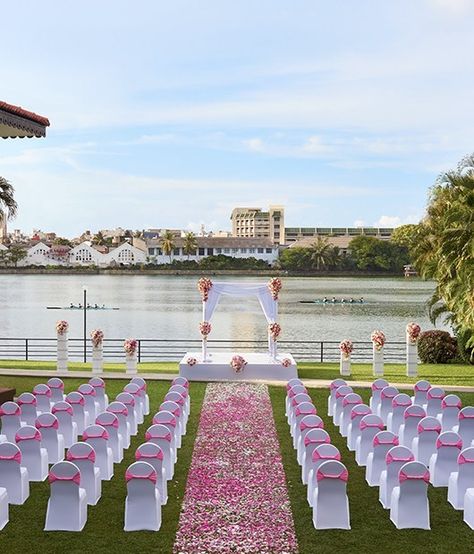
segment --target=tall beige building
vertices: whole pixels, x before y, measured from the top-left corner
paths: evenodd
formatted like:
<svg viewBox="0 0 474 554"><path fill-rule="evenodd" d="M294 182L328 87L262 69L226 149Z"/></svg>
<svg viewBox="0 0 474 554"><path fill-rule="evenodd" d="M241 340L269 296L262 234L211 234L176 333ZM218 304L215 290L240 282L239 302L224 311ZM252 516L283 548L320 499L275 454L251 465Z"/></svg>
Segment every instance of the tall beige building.
<svg viewBox="0 0 474 554"><path fill-rule="evenodd" d="M274 244L285 245L284 206L270 206L268 211L264 211L260 208L238 207L233 210L231 215L232 227L232 236L237 237L264 238L270 239Z"/></svg>

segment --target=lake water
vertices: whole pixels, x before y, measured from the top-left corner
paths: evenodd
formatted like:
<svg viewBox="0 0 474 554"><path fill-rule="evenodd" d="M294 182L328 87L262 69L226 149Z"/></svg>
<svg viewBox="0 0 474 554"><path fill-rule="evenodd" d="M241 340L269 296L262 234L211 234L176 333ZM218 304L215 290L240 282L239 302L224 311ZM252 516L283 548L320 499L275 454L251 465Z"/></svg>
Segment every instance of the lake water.
<svg viewBox="0 0 474 554"><path fill-rule="evenodd" d="M66 318L70 324L70 337L82 337L82 312L72 311L47 310L46 306L67 306L72 302L77 304L82 301L82 285L88 286L88 302L121 308L117 311L88 311L88 330L101 327L108 338L136 337L141 338L182 339L199 339L198 323L201 319L201 305L196 276L72 275L0 275L0 337L55 337L55 321ZM394 278L300 278L288 277L284 279L279 308L282 330L281 340L338 340L350 338L356 341L369 341L372 330L382 328L390 341L403 341L406 322L417 321L424 329L433 327L427 318L426 303L434 288L434 283L414 279ZM227 297L222 299L214 315L212 339L266 339L266 324L256 299L232 299ZM298 301L325 297L365 298L366 304L340 305L303 304ZM220 277L214 280L257 282L266 281L266 277Z"/></svg>

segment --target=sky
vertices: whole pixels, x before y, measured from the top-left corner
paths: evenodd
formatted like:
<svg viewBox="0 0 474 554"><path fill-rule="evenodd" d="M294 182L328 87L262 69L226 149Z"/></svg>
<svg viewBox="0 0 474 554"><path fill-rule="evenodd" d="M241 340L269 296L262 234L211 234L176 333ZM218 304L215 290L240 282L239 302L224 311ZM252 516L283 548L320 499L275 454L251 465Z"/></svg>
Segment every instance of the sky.
<svg viewBox="0 0 474 554"><path fill-rule="evenodd" d="M208 230L229 229L232 207L284 204L286 226L391 226L417 221L423 216L429 191L439 173L454 168L461 157L474 151L474 32L474 0L332 0L185 0L112 0L71 2L7 0L2 5L2 57L0 65L0 99L49 117L51 124L46 138L0 141L0 174L14 184L20 213L8 226L30 232L34 228L74 237L86 229L170 227L198 230L203 223Z"/></svg>

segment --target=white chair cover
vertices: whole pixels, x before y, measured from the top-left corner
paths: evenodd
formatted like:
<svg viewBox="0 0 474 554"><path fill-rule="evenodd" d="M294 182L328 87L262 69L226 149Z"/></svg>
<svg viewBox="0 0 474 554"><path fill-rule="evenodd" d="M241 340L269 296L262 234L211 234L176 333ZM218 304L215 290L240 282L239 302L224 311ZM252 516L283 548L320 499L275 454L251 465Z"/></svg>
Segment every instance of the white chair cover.
<svg viewBox="0 0 474 554"><path fill-rule="evenodd" d="M459 454L462 449L462 441L459 435L451 430L440 434L436 442L436 452L431 456L429 465L430 477L430 481L434 487L447 487L451 473L457 471L458 466L457 462Z"/></svg>
<svg viewBox="0 0 474 554"><path fill-rule="evenodd" d="M300 426L301 420L305 417L309 415L317 415L317 411L316 408L312 402L302 402L295 407L293 419L292 428L293 446L296 450L300 433Z"/></svg>
<svg viewBox="0 0 474 554"><path fill-rule="evenodd" d="M418 424L426 415L425 411L419 404L413 404L415 405L409 406L405 409L403 422L399 429L399 439L400 445L406 446L406 447L411 449L413 438L417 436Z"/></svg>
<svg viewBox="0 0 474 554"><path fill-rule="evenodd" d="M125 522L124 531L130 531L147 530L158 531L161 525L161 504L159 492L156 486L157 476L155 469L147 462L139 461L132 464L126 471L127 493L125 505Z"/></svg>
<svg viewBox="0 0 474 554"><path fill-rule="evenodd" d="M304 439L306 435L310 430L315 429L324 429L324 423L322 419L317 415L308 415L303 417L299 424L299 435L297 445L297 461L301 466L303 462L304 449L305 451Z"/></svg>
<svg viewBox="0 0 474 554"><path fill-rule="evenodd" d="M366 481L371 486L379 486L382 472L386 467L386 456L389 450L395 446L398 446L398 436L389 431L380 431L374 436L373 443L373 449L369 454L367 458L366 475Z"/></svg>
<svg viewBox="0 0 474 554"><path fill-rule="evenodd" d="M340 418L339 425L339 429L340 433L343 437L347 437L348 432L348 428L351 421L351 413L354 406L363 404L362 398L359 394L355 393L350 393L344 396L342 402L342 412Z"/></svg>
<svg viewBox="0 0 474 554"><path fill-rule="evenodd" d="M350 525L349 504L346 489L348 477L348 472L345 466L339 461L332 460L324 462L318 469L316 477L318 484L315 493L313 511L313 524L316 529L350 529Z"/></svg>
<svg viewBox="0 0 474 554"><path fill-rule="evenodd" d="M360 435L360 430L359 425L362 418L366 415L371 413L370 407L364 404L360 404L353 407L351 411L351 420L348 427L347 436L347 446L350 451L355 451L357 439Z"/></svg>
<svg viewBox="0 0 474 554"><path fill-rule="evenodd" d="M80 393L76 391L67 394L65 401L71 405L73 410L73 420L76 425L77 429L77 434L80 435L82 434L86 426L86 420L85 403L84 396Z"/></svg>
<svg viewBox="0 0 474 554"><path fill-rule="evenodd" d="M166 410L161 410L155 414L152 421L152 425L165 425L169 430L171 434L171 447L173 455L173 463L176 463L177 459L177 447L179 434L178 427L178 422L177 417L170 412Z"/></svg>
<svg viewBox="0 0 474 554"><path fill-rule="evenodd" d="M138 426L136 417L135 406L135 401L134 397L130 394L125 392L121 392L123 393L118 394L115 400L124 404L127 408L127 421L129 425L130 429L130 436L135 436L138 432Z"/></svg>
<svg viewBox="0 0 474 554"><path fill-rule="evenodd" d="M185 399L185 403L186 411L185 413L186 417L186 423L189 418L190 412L190 399L189 390L184 387L180 385L172 385L169 390L169 392L177 392L181 394Z"/></svg>
<svg viewBox="0 0 474 554"><path fill-rule="evenodd" d="M307 475L306 481L307 487L307 501L310 507L314 507L314 497L315 491L318 485L317 476L317 471L321 464L329 460L334 460L341 461L341 456L339 450L334 445L330 444L329 439L325 443L320 442L312 452L310 469Z"/></svg>
<svg viewBox="0 0 474 554"><path fill-rule="evenodd" d="M21 426L21 415L22 411L19 405L14 402L6 401L0 407L1 433L5 436L7 441L14 443L15 441L15 435L17 431Z"/></svg>
<svg viewBox="0 0 474 554"><path fill-rule="evenodd" d="M444 389L437 387L431 387L427 393L427 400L425 408L428 416L437 417L437 415L441 413L442 409L442 401L445 395Z"/></svg>
<svg viewBox="0 0 474 554"><path fill-rule="evenodd" d="M37 384L33 389L33 393L37 400L37 409L39 413L45 412L49 413L51 408L51 400L52 392L49 386L45 384Z"/></svg>
<svg viewBox="0 0 474 554"><path fill-rule="evenodd" d="M412 398L412 402L414 405L418 405L423 407L427 401L427 396L428 390L432 387L428 380L421 380L414 384L414 395Z"/></svg>
<svg viewBox="0 0 474 554"><path fill-rule="evenodd" d="M121 435L119 432L119 422L118 418L114 413L106 411L98 415L95 423L105 428L108 433L108 445L112 451L114 463L120 463L123 459L123 440Z"/></svg>
<svg viewBox="0 0 474 554"><path fill-rule="evenodd" d="M107 430L103 427L99 425L91 425L85 429L82 436L83 440L89 444L94 448L96 455L96 463L100 470L100 475L102 480L110 480L113 476L114 469L113 466L113 453L108 443L109 435Z"/></svg>
<svg viewBox="0 0 474 554"><path fill-rule="evenodd" d="M371 387L372 391L372 395L369 401L369 406L371 409L373 414L377 415L379 407L382 389L390 385L389 384L388 381L382 378L378 378L373 382Z"/></svg>
<svg viewBox="0 0 474 554"><path fill-rule="evenodd" d="M457 432L460 435L463 442L463 445L467 446L471 444L474 439L474 407L468 406L460 410L458 417L458 425L453 428L453 431Z"/></svg>
<svg viewBox="0 0 474 554"><path fill-rule="evenodd" d="M98 407L98 413L105 412L109 402L108 397L105 391L105 384L104 380L99 377L92 377L88 383L94 388L96 392L96 396L95 400Z"/></svg>
<svg viewBox="0 0 474 554"><path fill-rule="evenodd" d="M159 489L161 505L166 505L168 497L167 490L167 484L166 473L163 461L164 461L164 457L163 452L158 445L150 442L146 442L139 446L136 451L135 456L136 461L144 461L153 466L157 474L156 487Z"/></svg>
<svg viewBox="0 0 474 554"><path fill-rule="evenodd" d="M412 451L416 460L428 466L430 461L431 456L436 452L436 442L441 432L441 425L439 421L436 417L428 416L420 420L417 428L418 436L414 437L412 444Z"/></svg>
<svg viewBox="0 0 474 554"><path fill-rule="evenodd" d="M427 493L429 478L429 472L426 466L420 462L413 461L404 464L400 469L398 478L399 484L392 490L390 509L390 518L397 529L403 529L412 528L430 530L429 504Z"/></svg>
<svg viewBox="0 0 474 554"><path fill-rule="evenodd" d="M15 438L17 445L20 449L22 454L21 465L27 469L29 481L38 482L44 481L48 475L48 454L46 449L41 446L42 436L40 431L35 427L27 425L20 428L17 432Z"/></svg>
<svg viewBox="0 0 474 554"><path fill-rule="evenodd" d="M458 419L459 413L462 407L461 399L457 395L453 394L447 394L443 399L441 405L441 414L438 415L442 426L442 431L451 431L458 423Z"/></svg>
<svg viewBox="0 0 474 554"><path fill-rule="evenodd" d="M51 390L51 396L50 400L52 404L64 400L64 383L60 378L54 377L48 380L47 384Z"/></svg>
<svg viewBox="0 0 474 554"><path fill-rule="evenodd" d="M101 496L101 486L100 469L96 465L96 456L94 448L89 444L85 442L77 442L68 449L66 456L67 461L74 463L79 468L81 477L81 487L86 491L87 505L96 505Z"/></svg>
<svg viewBox="0 0 474 554"><path fill-rule="evenodd" d="M0 487L5 488L8 494L8 500L10 504L20 505L25 502L29 495L29 478L27 469L21 465L22 459L22 455L18 446L10 442L5 442L0 444Z"/></svg>
<svg viewBox="0 0 474 554"><path fill-rule="evenodd" d="M53 464L63 460L64 458L64 438L59 432L59 423L57 417L51 413L41 413L35 421L35 427L40 431L42 439L41 440L42 447L46 448L48 455L48 463Z"/></svg>
<svg viewBox="0 0 474 554"><path fill-rule="evenodd" d="M378 410L377 414L381 417L386 426L388 422L388 417L392 410L392 404L393 400L399 393L398 389L393 386L387 386L382 389L380 396L380 402L378 406Z"/></svg>
<svg viewBox="0 0 474 554"><path fill-rule="evenodd" d="M5 527L9 520L8 494L6 489L0 486L0 531Z"/></svg>
<svg viewBox="0 0 474 554"><path fill-rule="evenodd" d="M340 378L339 378L332 381L330 385L330 393L328 399L328 416L334 416L334 409L336 397L335 394L337 389L341 386L346 386L347 382Z"/></svg>
<svg viewBox="0 0 474 554"><path fill-rule="evenodd" d="M20 420L22 424L29 425L33 425L38 415L36 398L32 393L25 392L20 394L16 402L21 408Z"/></svg>
<svg viewBox="0 0 474 554"><path fill-rule="evenodd" d="M184 396L177 392L169 392L164 396L164 401L167 402L169 401L178 404L181 410L181 415L182 435L186 434L187 414L186 404L186 400ZM181 447L181 435L179 438L179 447Z"/></svg>
<svg viewBox="0 0 474 554"><path fill-rule="evenodd" d="M59 401L52 406L52 413L57 417L59 425L59 433L63 436L65 448L68 448L77 441L78 432L77 431L77 425L74 421L73 408L67 401Z"/></svg>
<svg viewBox="0 0 474 554"><path fill-rule="evenodd" d="M392 407L391 411L388 415L387 420L387 430L388 430L398 435L400 427L404 421L404 412L407 407L412 405L411 397L407 394L403 393L398 393L392 400Z"/></svg>
<svg viewBox="0 0 474 554"><path fill-rule="evenodd" d="M290 433L293 434L293 430L294 414L296 408L300 403L307 402L312 403L311 397L306 393L298 393L292 398L290 402L289 411L288 422L290 426Z"/></svg>
<svg viewBox="0 0 474 554"><path fill-rule="evenodd" d="M458 467L457 471L451 473L448 483L448 501L455 509L460 510L464 509L464 501L466 490L472 487L474 482L474 447L468 447L461 451L458 457Z"/></svg>
<svg viewBox="0 0 474 554"><path fill-rule="evenodd" d="M373 447L373 439L378 432L384 429L384 424L381 418L373 414L368 414L361 419L359 426L360 434L356 442L356 463L361 466L365 466L367 462L367 458Z"/></svg>
<svg viewBox="0 0 474 554"><path fill-rule="evenodd" d="M333 421L334 425L339 426L342 412L343 404L343 398L349 394L353 393L353 389L349 386L344 385L336 388L335 399L336 397L334 408L333 417Z"/></svg>
<svg viewBox="0 0 474 554"><path fill-rule="evenodd" d="M311 472L319 463L319 457L313 457L314 451L319 445L325 444L329 444L331 441L329 434L323 429L311 429L306 435L304 441L304 450L302 462L302 480L303 484L307 484L309 481Z"/></svg>
<svg viewBox="0 0 474 554"><path fill-rule="evenodd" d="M160 404L159 411L168 411L172 413L177 419L177 433L179 438L178 442L180 445L180 438L184 433L183 416L183 412L179 404L175 402L169 401L165 401Z"/></svg>
<svg viewBox="0 0 474 554"><path fill-rule="evenodd" d="M299 379L294 379L295 383L288 388L287 384L287 393L285 401L285 414L287 417L288 424L290 424L290 410L292 403L292 399L298 394L307 394L307 390L306 388Z"/></svg>
<svg viewBox="0 0 474 554"><path fill-rule="evenodd" d="M139 386L143 396L145 400L144 407L144 415L149 415L150 411L150 406L149 397L147 393L147 384L145 380L143 378L139 377L133 377L130 382L138 385ZM188 392L187 395L189 396Z"/></svg>
<svg viewBox="0 0 474 554"><path fill-rule="evenodd" d="M135 406L134 406L137 424L141 424L144 420L144 416L143 412L144 408L144 398L141 393L140 387L136 384L130 383L124 386L123 392L128 393L132 395L135 401Z"/></svg>
<svg viewBox="0 0 474 554"><path fill-rule="evenodd" d="M145 438L147 442L152 442L160 447L163 453L163 461L166 473L167 480L172 480L174 473L174 452L172 446L172 434L166 425L156 424L148 428L145 434Z"/></svg>
<svg viewBox="0 0 474 554"><path fill-rule="evenodd" d="M470 528L474 530L474 487L466 490L464 502L464 513L463 520Z"/></svg>
<svg viewBox="0 0 474 554"><path fill-rule="evenodd" d="M386 457L386 468L382 471L380 479L379 500L385 509L389 509L390 506L393 488L399 484L398 477L401 467L408 462L414 461L414 457L413 454L409 448L402 446L395 446L388 451Z"/></svg>
<svg viewBox="0 0 474 554"><path fill-rule="evenodd" d="M50 488L51 490L47 508L45 528L45 531L81 531L85 526L87 519L87 499L85 490L80 487L81 479L81 474L79 468L74 464L67 461L56 463L51 469L49 475Z"/></svg>
<svg viewBox="0 0 474 554"><path fill-rule="evenodd" d="M83 383L78 388L78 392L82 394L84 398L85 403L84 407L86 416L86 426L91 426L94 422L99 409L98 403L96 401L96 389L91 385L87 383Z"/></svg>
<svg viewBox="0 0 474 554"><path fill-rule="evenodd" d="M130 446L130 425L127 420L128 416L128 409L126 405L121 402L115 401L108 405L106 411L114 414L117 416L119 423L119 432L122 437L123 441L123 447L126 451Z"/></svg>

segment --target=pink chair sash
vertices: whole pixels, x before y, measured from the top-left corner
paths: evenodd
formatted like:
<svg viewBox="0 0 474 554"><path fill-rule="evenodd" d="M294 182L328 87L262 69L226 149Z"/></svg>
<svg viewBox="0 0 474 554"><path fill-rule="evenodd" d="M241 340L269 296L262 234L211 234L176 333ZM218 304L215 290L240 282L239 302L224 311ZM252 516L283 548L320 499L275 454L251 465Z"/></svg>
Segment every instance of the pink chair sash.
<svg viewBox="0 0 474 554"><path fill-rule="evenodd" d="M0 417L7 416L20 416L22 412L21 409L20 405L16 407L14 412L10 413L4 411L4 410L0 405Z"/></svg>
<svg viewBox="0 0 474 554"><path fill-rule="evenodd" d="M347 384L344 382L339 382L332 381L329 387L331 391L340 387L340 386L344 386Z"/></svg>
<svg viewBox="0 0 474 554"><path fill-rule="evenodd" d="M88 383L94 388L106 389L105 388L105 383L103 382L95 382L93 383Z"/></svg>
<svg viewBox="0 0 474 554"><path fill-rule="evenodd" d="M48 477L49 484L58 481L73 482L78 485L80 485L80 471L76 473L72 476L59 476L55 475L51 470Z"/></svg>
<svg viewBox="0 0 474 554"><path fill-rule="evenodd" d="M329 474L325 473L319 469L318 468L317 475L317 480L318 482L324 479L334 479L341 480L345 482L349 481L348 480L348 470L346 469L341 472L342 473L336 474Z"/></svg>
<svg viewBox="0 0 474 554"><path fill-rule="evenodd" d="M309 437L311 436L306 435L304 439L304 445L306 446L310 444L323 444L330 443L331 441L330 437L328 436L323 439L320 438L316 439Z"/></svg>
<svg viewBox="0 0 474 554"><path fill-rule="evenodd" d="M343 407L347 406L348 405L358 405L363 403L361 399L351 399L346 396L343 400Z"/></svg>
<svg viewBox="0 0 474 554"><path fill-rule="evenodd" d="M61 407L53 406L52 411L53 415L54 414L61 412L65 412L71 415L72 416L73 415L73 411L72 406L67 406Z"/></svg>
<svg viewBox="0 0 474 554"><path fill-rule="evenodd" d="M426 427L425 424L418 423L417 429L418 433L427 432L434 432L441 433L441 425L439 424L435 426L431 427Z"/></svg>
<svg viewBox="0 0 474 554"><path fill-rule="evenodd" d="M436 391L436 388L435 391L437 392L433 392L432 393L433 389L430 389L427 394L427 399L435 398L438 399L442 399L445 395L446 394L442 391Z"/></svg>
<svg viewBox="0 0 474 554"><path fill-rule="evenodd" d="M336 399L345 397L347 395L351 393L350 391L346 392L342 392L338 389L340 389L340 386L336 391Z"/></svg>
<svg viewBox="0 0 474 554"><path fill-rule="evenodd" d="M176 427L177 421L176 423L176 418L171 419L171 418L160 420L154 417L153 420L153 424L157 424L170 425L174 427Z"/></svg>
<svg viewBox="0 0 474 554"><path fill-rule="evenodd" d="M19 406L26 405L35 405L36 407L37 403L36 398L33 396L32 398L27 400L19 398L18 398L16 402ZM1 407L0 409L1 411Z"/></svg>
<svg viewBox="0 0 474 554"><path fill-rule="evenodd" d="M399 482L401 483L407 480L422 480L429 484L430 474L428 470L425 471L423 475L409 475L402 469L399 474Z"/></svg>
<svg viewBox="0 0 474 554"><path fill-rule="evenodd" d="M404 414L404 419L407 419L411 417L418 418L422 419L423 418L427 416L423 413L415 413L408 411L408 414L406 410Z"/></svg>
<svg viewBox="0 0 474 554"><path fill-rule="evenodd" d="M471 413L463 412L462 409L459 413L458 419L460 420L463 419L473 419L474 417L474 409Z"/></svg>
<svg viewBox="0 0 474 554"><path fill-rule="evenodd" d="M307 429L314 429L319 428L323 429L324 427L324 423L321 419L321 421L317 422L314 424L307 424L306 422L302 421L300 423L300 430L303 431Z"/></svg>
<svg viewBox="0 0 474 554"><path fill-rule="evenodd" d="M179 397L180 398L171 400L172 401L182 406L184 405L185 401L184 397L181 395L179 395ZM167 401L166 397L165 396L165 401Z"/></svg>
<svg viewBox="0 0 474 554"><path fill-rule="evenodd" d="M387 383L382 383L382 384L375 382L373 382L371 386L372 391L380 391L388 385Z"/></svg>
<svg viewBox="0 0 474 554"><path fill-rule="evenodd" d="M21 435L17 432L15 436L15 441L16 443L27 440L35 440L40 442L42 440L42 436L40 431L39 430L35 428L35 432L25 436L26 435Z"/></svg>
<svg viewBox="0 0 474 554"><path fill-rule="evenodd" d="M302 415L316 415L317 413L315 406L313 406L306 408L301 408L298 406L295 411L295 415L297 416Z"/></svg>
<svg viewBox="0 0 474 554"><path fill-rule="evenodd" d="M73 453L69 450L68 450L66 455L66 459L69 461L73 462L79 460L89 460L94 463L96 459L96 455L94 450L92 450L87 454L82 455Z"/></svg>
<svg viewBox="0 0 474 554"><path fill-rule="evenodd" d="M189 388L189 382L184 378L175 378L172 382L173 386L174 384L178 384L185 387L185 388ZM182 382L183 381L185 382Z"/></svg>
<svg viewBox="0 0 474 554"><path fill-rule="evenodd" d="M363 421L361 421L359 425L360 430L363 430L367 428L378 428L381 430L385 429L384 428L384 426L383 422L378 422L370 423Z"/></svg>
<svg viewBox="0 0 474 554"><path fill-rule="evenodd" d="M474 463L474 458L469 458L465 455L467 454L460 453L462 454L459 454L457 462L460 465L468 463Z"/></svg>
<svg viewBox="0 0 474 554"><path fill-rule="evenodd" d="M110 407L107 408L107 412L108 411L111 413L128 416L128 410L126 406L125 407L124 409L120 408L114 408L110 409Z"/></svg>
<svg viewBox="0 0 474 554"><path fill-rule="evenodd" d="M0 461L14 461L20 464L22 459L22 455L20 451L19 451L12 455L0 455Z"/></svg>
<svg viewBox="0 0 474 554"><path fill-rule="evenodd" d="M350 419L352 420L356 418L357 417L363 417L366 415L372 414L371 413L371 411L369 407L366 411L360 412L356 410L352 410L351 412Z"/></svg>
<svg viewBox="0 0 474 554"><path fill-rule="evenodd" d="M83 440L91 439L100 438L108 440L109 438L109 434L106 429L101 430L96 433L95 432L91 434L91 433L86 430L84 432L82 436Z"/></svg>
<svg viewBox="0 0 474 554"><path fill-rule="evenodd" d="M93 386L91 385L82 385L81 387L80 385L78 392L84 396L96 396L96 392Z"/></svg>
<svg viewBox="0 0 474 554"><path fill-rule="evenodd" d="M417 382L414 387L415 392L416 391L427 392L431 387L432 386L428 383L425 383L419 384L419 382Z"/></svg>
<svg viewBox="0 0 474 554"><path fill-rule="evenodd" d="M394 462L405 462L403 463L414 461L414 457L413 454L401 457L402 456L395 456L389 453L387 453L386 458L386 464L390 464Z"/></svg>
<svg viewBox="0 0 474 554"><path fill-rule="evenodd" d="M373 446L383 445L387 445L398 446L399 444L399 440L397 436L392 437L388 440L383 440L381 439L376 435L373 440Z"/></svg>
<svg viewBox="0 0 474 554"><path fill-rule="evenodd" d="M80 405L84 405L85 403L84 396L83 398L82 394L80 398L73 397L71 398L68 396L66 401L70 404L73 405L75 404Z"/></svg>
<svg viewBox="0 0 474 554"><path fill-rule="evenodd" d="M456 403L450 403L448 404L446 400L446 398L445 396L442 400L441 405L442 408L455 407L459 409L463 408L462 407L462 403L461 400L457 400Z"/></svg>
<svg viewBox="0 0 474 554"><path fill-rule="evenodd" d="M47 389L39 390L34 389L32 393L36 396L44 396L51 397L51 391L49 385Z"/></svg>
<svg viewBox="0 0 474 554"><path fill-rule="evenodd" d="M101 422L96 422L97 424L102 426L105 427L112 427L118 429L119 427L119 423L118 419L116 419L109 422L99 421Z"/></svg>
<svg viewBox="0 0 474 554"><path fill-rule="evenodd" d="M439 437L436 441L436 448L445 447L455 447L459 449L460 451L462 448L462 439L457 440L459 441L453 442L447 442L449 441L444 442L440 440L440 438Z"/></svg>
<svg viewBox="0 0 474 554"><path fill-rule="evenodd" d="M399 393L397 390L396 392L394 391L384 392L384 390L382 390L381 395L382 398L393 398L399 394Z"/></svg>
<svg viewBox="0 0 474 554"><path fill-rule="evenodd" d="M403 401L395 400L396 396L395 396L392 402L392 406L395 407L399 407L403 406L407 407L411 405L412 404L411 401L407 400Z"/></svg>
<svg viewBox="0 0 474 554"><path fill-rule="evenodd" d="M160 448L160 450L155 453L157 454L148 454L144 453L139 450L138 449L135 453L135 459L138 461L144 459L154 459L163 460L164 456L162 451Z"/></svg>
<svg viewBox="0 0 474 554"><path fill-rule="evenodd" d="M167 442L171 442L172 438L172 436L170 432L154 435L153 435L148 431L146 431L145 436L146 440L148 441L152 439L163 439L169 441Z"/></svg>
<svg viewBox="0 0 474 554"><path fill-rule="evenodd" d="M157 479L156 472L155 470L151 471L150 472L149 474L145 475L137 475L128 470L126 470L125 477L125 479L127 483L132 479L141 479L148 480L152 482L156 485Z"/></svg>
<svg viewBox="0 0 474 554"><path fill-rule="evenodd" d="M313 463L315 461L324 459L325 460L335 460L340 461L341 459L341 455L339 452L335 454L324 455L317 451L317 449L313 451L312 459Z"/></svg>
<svg viewBox="0 0 474 554"><path fill-rule="evenodd" d="M58 429L59 428L59 424L57 419L56 418L49 423L44 423L41 421L36 420L35 425L37 429L42 429L42 428L46 429L50 428L54 429Z"/></svg>
<svg viewBox="0 0 474 554"><path fill-rule="evenodd" d="M48 385L50 389L57 389L64 390L64 383L60 382L56 383L56 382L54 383L49 383Z"/></svg>

